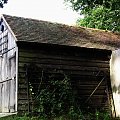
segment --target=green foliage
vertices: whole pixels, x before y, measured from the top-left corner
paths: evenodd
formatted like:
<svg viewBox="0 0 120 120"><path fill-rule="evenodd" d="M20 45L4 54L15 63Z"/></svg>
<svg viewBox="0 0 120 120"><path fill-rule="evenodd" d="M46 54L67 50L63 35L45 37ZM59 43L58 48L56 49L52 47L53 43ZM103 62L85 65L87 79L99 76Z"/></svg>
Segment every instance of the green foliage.
<svg viewBox="0 0 120 120"><path fill-rule="evenodd" d="M116 31L120 32L120 0L64 0L71 3L72 4L72 8L77 11L81 11L79 12L85 16L83 19L79 19L77 22L78 25L88 27L102 29L107 30Z"/></svg>
<svg viewBox="0 0 120 120"><path fill-rule="evenodd" d="M89 11L89 14L86 14L84 18L83 19L79 19L77 22L77 25L91 28L95 28L107 30L116 31L120 31L120 19L117 19L116 15L108 9L103 7L104 6L99 6L101 7L98 7ZM114 19L113 17L114 15Z"/></svg>
<svg viewBox="0 0 120 120"><path fill-rule="evenodd" d="M86 116L81 113L79 115L75 112L73 107L69 108L71 109L67 115L62 115L55 117L54 117L50 119L48 119L48 120L114 120L112 117L111 119L108 113L102 113L98 111L97 110L94 114L92 113L88 113ZM26 116L20 116L22 117L15 115L13 116L9 116L1 118L0 119L1 120L47 120L47 119L47 118L45 118L38 116L39 117L28 116L24 115ZM117 120L119 120L118 118Z"/></svg>
<svg viewBox="0 0 120 120"><path fill-rule="evenodd" d="M5 4L9 1L7 0L0 0L0 8L3 8L4 7L4 3Z"/></svg>
<svg viewBox="0 0 120 120"><path fill-rule="evenodd" d="M49 73L49 70L44 69L44 70L39 68L39 67L31 65L32 66L28 66L32 69L28 69L31 71L28 71L29 79L29 88L30 96L32 96L32 99L30 99L35 101L32 101L34 105L32 106L33 110L32 112L38 115L39 119L44 120L84 120L87 118L91 119L92 117L98 119L99 117L94 114L91 114L84 110L81 111L82 107L81 103L80 105L80 100L78 92L73 84L71 78L70 80L69 75L65 75L63 71L55 70L51 70ZM33 71L39 73L38 75L34 76ZM37 82L37 87L36 85ZM33 81L34 79L34 83ZM34 104L35 103L37 104ZM100 114L99 115L100 117Z"/></svg>
<svg viewBox="0 0 120 120"><path fill-rule="evenodd" d="M55 77L51 76L50 77L46 86L45 83L41 90L38 96L37 97L37 103L39 104L37 104L35 112L38 112L40 116L47 119L54 118L58 116L65 115L69 115L68 117L76 119L76 118L80 117L79 114L80 111L78 111L78 106L75 105L75 97L72 91L71 83L70 82L69 78L65 76L63 80L57 80L53 78Z"/></svg>
<svg viewBox="0 0 120 120"><path fill-rule="evenodd" d="M82 112L79 104L77 104L77 96L78 98L76 91L72 88L72 84L68 76L61 74L61 79L57 79L55 75L52 75L44 79L44 75L42 71L42 77L40 83L40 90L38 95L37 93L37 97L36 100L37 104L35 107L34 112L37 113L40 120L77 120L87 120L85 119L91 120L95 118L95 120L110 120L110 115L106 113L103 113L96 111L94 115L94 113L89 113L86 111ZM33 88L31 83L30 86L31 92L34 91L34 86Z"/></svg>
<svg viewBox="0 0 120 120"><path fill-rule="evenodd" d="M38 117L30 117L25 115L23 116L12 115L14 116L9 116L0 118L0 120L44 120Z"/></svg>
<svg viewBox="0 0 120 120"><path fill-rule="evenodd" d="M109 114L106 112L100 112L96 110L97 111L93 114L94 113L88 113L88 118L87 116L88 120L113 120L113 118L111 118Z"/></svg>
<svg viewBox="0 0 120 120"><path fill-rule="evenodd" d="M84 11L85 12L89 12L90 9L93 9L99 6L103 6L105 8L113 10L117 10L120 9L119 7L120 5L120 1L118 0L65 0L65 2L67 2L71 3L72 6L74 10L78 10L76 11L82 10L82 13Z"/></svg>

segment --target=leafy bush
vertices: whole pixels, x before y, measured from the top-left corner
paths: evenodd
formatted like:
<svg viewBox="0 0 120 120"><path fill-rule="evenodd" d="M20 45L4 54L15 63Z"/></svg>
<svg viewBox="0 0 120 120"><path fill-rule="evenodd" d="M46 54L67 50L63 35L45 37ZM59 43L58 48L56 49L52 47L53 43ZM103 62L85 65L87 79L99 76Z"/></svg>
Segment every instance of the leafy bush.
<svg viewBox="0 0 120 120"><path fill-rule="evenodd" d="M99 120L110 120L110 118L109 114L103 114L100 112L92 113L88 113L88 111L81 111L80 105L79 102L79 95L75 89L74 91L73 85L71 82L70 78L62 72L58 72L58 75L56 72L58 71L52 71L56 73L54 74L47 74L47 76L45 71L42 71L39 75L38 77L40 81L38 88L39 88L38 91L34 91L36 90L36 86L32 85L32 78L35 77L31 75L33 74L29 74L32 76L29 76L31 80L31 84L29 80L30 90L31 95L33 95L35 101L34 102L34 103L38 103L32 108L34 108L33 111L35 114L36 112L39 117L39 119L45 120L49 120L54 118L56 120L87 120L85 119L90 120L94 119Z"/></svg>
<svg viewBox="0 0 120 120"><path fill-rule="evenodd" d="M39 104L37 104L35 112L38 112L40 116L43 116L43 118L47 118L51 119L49 118L53 117L51 118L63 115L69 115L70 119L72 118L76 118L79 117L78 112L79 114L78 110L76 113L75 109L77 110L78 108L79 107L75 105L75 95L73 93L72 87L70 81L70 79L66 76L65 75L63 80L56 80L53 76L51 77L50 75L50 77L47 84L44 84L44 85L40 91L39 95L37 97L37 103Z"/></svg>

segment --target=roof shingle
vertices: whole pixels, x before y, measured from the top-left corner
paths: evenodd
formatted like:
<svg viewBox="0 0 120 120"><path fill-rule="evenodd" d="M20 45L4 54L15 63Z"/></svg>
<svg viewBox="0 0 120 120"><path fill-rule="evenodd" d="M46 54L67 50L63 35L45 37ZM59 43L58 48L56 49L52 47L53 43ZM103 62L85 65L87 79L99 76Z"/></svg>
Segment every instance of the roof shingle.
<svg viewBox="0 0 120 120"><path fill-rule="evenodd" d="M14 33L18 41L35 42L42 43L55 44L73 46L83 47L92 48L96 48L112 50L116 49L120 47L120 34L115 33L108 31L101 30L95 29L86 28L80 27L70 26L62 24L48 22L46 21L37 20L26 18L11 16L7 15L3 15L9 25Z"/></svg>

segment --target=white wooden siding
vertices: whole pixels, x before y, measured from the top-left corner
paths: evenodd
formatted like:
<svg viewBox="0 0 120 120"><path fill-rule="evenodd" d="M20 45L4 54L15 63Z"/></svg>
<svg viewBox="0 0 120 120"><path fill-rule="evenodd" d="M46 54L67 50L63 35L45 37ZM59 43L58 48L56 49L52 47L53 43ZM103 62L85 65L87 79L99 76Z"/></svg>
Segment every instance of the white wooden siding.
<svg viewBox="0 0 120 120"><path fill-rule="evenodd" d="M114 99L112 109L113 116L118 117L120 117L120 49L118 50L116 50L112 52L112 54L110 62L110 69L111 83L113 95L113 101Z"/></svg>
<svg viewBox="0 0 120 120"><path fill-rule="evenodd" d="M16 51L17 47L15 39L5 22L3 21L4 28L4 32L1 32L0 30L0 113L2 113L15 112L17 107L15 106L17 106L16 101L17 97L16 99L17 90L16 79L17 74L16 69ZM7 42L4 41L7 39Z"/></svg>

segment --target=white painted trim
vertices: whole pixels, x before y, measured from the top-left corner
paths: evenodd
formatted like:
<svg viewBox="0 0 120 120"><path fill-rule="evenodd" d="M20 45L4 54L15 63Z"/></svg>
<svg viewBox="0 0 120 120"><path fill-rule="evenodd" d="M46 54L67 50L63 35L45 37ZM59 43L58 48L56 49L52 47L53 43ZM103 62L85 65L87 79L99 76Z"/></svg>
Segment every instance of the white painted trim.
<svg viewBox="0 0 120 120"><path fill-rule="evenodd" d="M16 106L15 111L18 111L18 47L16 47Z"/></svg>
<svg viewBox="0 0 120 120"><path fill-rule="evenodd" d="M15 115L18 113L16 112L14 113L0 113L0 118L8 116Z"/></svg>

